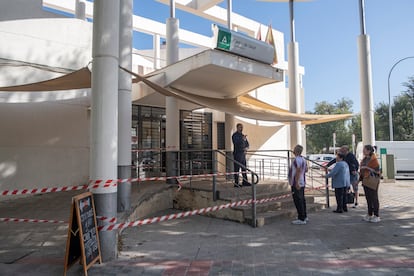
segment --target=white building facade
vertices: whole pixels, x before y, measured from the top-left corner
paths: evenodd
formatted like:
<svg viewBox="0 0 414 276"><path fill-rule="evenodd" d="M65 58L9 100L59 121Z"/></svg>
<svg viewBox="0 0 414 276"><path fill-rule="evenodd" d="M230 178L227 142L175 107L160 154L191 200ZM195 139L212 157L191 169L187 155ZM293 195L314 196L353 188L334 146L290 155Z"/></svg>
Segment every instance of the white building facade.
<svg viewBox="0 0 414 276"><path fill-rule="evenodd" d="M86 88L60 91L0 92L0 128L2 132L0 139L0 190L31 188L71 186L84 184L89 181L90 129L90 106L91 90ZM52 8L71 14L75 13L75 0L58 1L46 0L26 0L22 1L0 1L0 35L2 39L0 46L0 87L12 86L32 83L52 79L88 66L92 58L92 22L70 17L48 10ZM196 144L195 140L200 139L197 148L223 149L220 133L225 129L234 129L237 122L244 123L244 131L249 137L250 149L261 150L289 149L289 125L276 121L263 121L235 116L231 126L223 127L228 123L225 112L212 108L199 107L180 100L181 127L181 147ZM142 84L133 84L133 108L131 132L133 149L161 149L165 147L165 96L147 94ZM134 31L154 35L154 49L133 49L133 72L141 74L148 74L155 70L165 66L166 52L161 42L166 34L165 24L151 19L134 16ZM289 96L285 80L252 90L249 95L271 105L289 110ZM211 48L212 38L180 29L180 42L197 47L179 49L179 60L184 59L204 50ZM287 63L284 59L284 35L274 29L274 34L279 61L276 67L283 70L283 80L287 72ZM234 21L238 28L253 36L261 24L237 14ZM186 125L185 120L190 117L201 124L203 131L196 134L183 131ZM156 159L162 167L162 154L157 156L143 154L134 160L136 165L147 157L151 160ZM92 2L84 2L86 18L92 15ZM222 19L208 15L212 23L222 23ZM231 134L227 131L224 136L228 143ZM266 26L261 26L263 38L266 33ZM303 112L303 87L301 87L302 103L301 109ZM300 76L305 71L300 67ZM196 114L205 114L200 117Z"/></svg>

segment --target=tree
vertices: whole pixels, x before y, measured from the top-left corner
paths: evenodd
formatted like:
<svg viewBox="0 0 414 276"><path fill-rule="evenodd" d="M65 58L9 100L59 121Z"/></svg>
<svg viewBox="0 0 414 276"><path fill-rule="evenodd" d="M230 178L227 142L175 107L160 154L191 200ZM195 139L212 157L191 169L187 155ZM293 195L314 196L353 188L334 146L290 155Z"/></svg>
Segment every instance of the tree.
<svg viewBox="0 0 414 276"><path fill-rule="evenodd" d="M375 131L375 134L376 140L381 141L386 141L390 140L389 131L389 105L384 103L380 103L376 106L374 116Z"/></svg>
<svg viewBox="0 0 414 276"><path fill-rule="evenodd" d="M413 116L414 106L414 77L410 77L408 82L402 83L407 89L394 99L392 107L393 130L394 140L401 141L409 141L414 140ZM375 117L376 139L377 141L386 140L390 140L389 129L389 105L384 103L379 103L375 109Z"/></svg>
<svg viewBox="0 0 414 276"><path fill-rule="evenodd" d="M336 133L336 146L345 145L352 145L352 131L358 128L358 119L353 119L350 121L343 120L325 123L306 126L307 144L307 152L318 153L323 151L328 152L333 145L333 133ZM339 114L352 113L352 100L343 98L334 104L331 104L325 101L315 104L314 112L307 112L313 114ZM360 134L360 129L357 133ZM360 120L359 125L360 127Z"/></svg>

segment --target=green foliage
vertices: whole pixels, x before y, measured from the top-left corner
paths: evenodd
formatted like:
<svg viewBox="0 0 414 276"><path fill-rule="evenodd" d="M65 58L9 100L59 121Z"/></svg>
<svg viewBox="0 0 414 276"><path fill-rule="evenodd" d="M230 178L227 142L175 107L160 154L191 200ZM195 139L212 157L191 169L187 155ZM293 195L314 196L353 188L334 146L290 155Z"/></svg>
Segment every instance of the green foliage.
<svg viewBox="0 0 414 276"><path fill-rule="evenodd" d="M392 115L394 140L399 141L410 141L414 140L413 118L414 96L414 77L410 77L408 82L402 83L407 89L395 98L392 107ZM389 129L389 104L381 103L375 108L375 118L376 140L390 140Z"/></svg>
<svg viewBox="0 0 414 276"><path fill-rule="evenodd" d="M362 140L361 121L361 116L359 115L347 120L343 120L339 121L306 126L307 144L307 149L308 153L322 153L323 149L328 149L333 146L333 133L336 132L336 146L347 145L352 146L352 134L354 134L356 143ZM414 114L414 76L409 78L407 82L403 83L406 88L394 101L392 106L393 118L393 128L394 140L399 141L410 141L414 140ZM379 103L375 109L374 119L376 135L375 136L378 141L384 140L386 141L390 139L389 130L389 105L384 103ZM311 114L337 114L352 113L352 101L347 99L342 98L336 104L330 104L325 101L315 104L314 112L307 112Z"/></svg>
<svg viewBox="0 0 414 276"><path fill-rule="evenodd" d="M352 131L359 129L358 124L358 119L353 118L352 120L343 120L313 125L306 126L307 142L307 151L310 153L321 153L325 148L325 152L329 152L329 148L333 146L333 133L336 133L336 146L345 145L352 145ZM343 98L334 104L331 104L325 101L315 104L315 112L310 114L339 114L352 113L352 101L348 99ZM360 119L359 121L359 127L360 125Z"/></svg>

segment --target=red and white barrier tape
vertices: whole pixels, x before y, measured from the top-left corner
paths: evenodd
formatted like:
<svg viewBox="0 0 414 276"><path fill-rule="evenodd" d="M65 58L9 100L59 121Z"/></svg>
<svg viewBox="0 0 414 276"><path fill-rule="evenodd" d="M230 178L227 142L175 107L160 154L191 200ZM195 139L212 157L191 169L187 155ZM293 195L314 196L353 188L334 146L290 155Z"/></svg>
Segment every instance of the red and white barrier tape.
<svg viewBox="0 0 414 276"><path fill-rule="evenodd" d="M12 190L6 190L1 192L2 197L3 196L8 195L14 195L31 194L35 194L46 193L55 192L68 191L79 190L88 188L88 185L81 185L79 186L71 186L56 188L41 188L37 189L37 188L32 189Z"/></svg>
<svg viewBox="0 0 414 276"><path fill-rule="evenodd" d="M182 218L195 215L216 211L223 209L246 205L251 204L254 202L251 198L250 200L245 200L231 203L203 208L196 210L188 211L175 214L172 214L159 217L155 217L127 223L122 223L102 226L98 227L98 231L109 231L123 229L131 227L135 227L143 225L151 224L165 221ZM273 201L290 197L291 193L286 194L275 197L256 200L256 204L259 204ZM325 188L325 186L314 188L313 189Z"/></svg>
<svg viewBox="0 0 414 276"><path fill-rule="evenodd" d="M17 218L0 218L0 221L3 222L17 222L36 223L69 223L66 221L58 220L54 220L36 219L31 219L25 218L21 219ZM112 218L100 216L97 216L97 220L112 223L116 223L117 219L118 218L112 217Z"/></svg>
<svg viewBox="0 0 414 276"><path fill-rule="evenodd" d="M120 183L132 182L155 181L175 179L179 180L183 180L187 179L207 177L220 176L224 176L238 174L240 173L236 172L231 172L229 173L214 173L194 175L171 176L167 177L157 177L135 178L122 179L104 180L90 180L88 185L71 186L48 188L38 188L30 189L12 190L8 190L0 191L1 196L13 195L36 194L56 192L69 191L79 190L86 189L104 188L116 186L117 182ZM179 190L183 187L179 181ZM327 186L322 186L321 189L326 187Z"/></svg>
<svg viewBox="0 0 414 276"><path fill-rule="evenodd" d="M117 219L116 217L111 217L113 218L102 216L96 216L97 220L106 222L115 223L116 223Z"/></svg>
<svg viewBox="0 0 414 276"><path fill-rule="evenodd" d="M231 203L214 206L199 209L190 211L182 212L175 214L167 215L159 217L155 217L127 223L123 223L101 226L97 228L101 231L109 231L123 229L130 227L135 227L165 221L182 218L195 215L216 211L228 208L246 205L250 204L254 201L251 199L245 200Z"/></svg>
<svg viewBox="0 0 414 276"><path fill-rule="evenodd" d="M55 192L70 191L86 189L91 189L112 187L117 185L117 183L135 182L152 181L166 180L175 179L186 179L206 177L219 176L238 174L237 172L231 172L229 173L216 173L196 175L168 176L170 177L158 177L136 178L123 179L101 180L90 180L88 185L71 186L42 188L25 189L17 190L8 190L0 191L1 196L15 195L34 194L48 193Z"/></svg>
<svg viewBox="0 0 414 276"><path fill-rule="evenodd" d="M217 211L223 209L247 205L255 202L251 199L245 200L231 203L213 206L196 210L189 211L157 217L150 218L128 223L110 224L98 227L98 231L109 231L123 229L130 227L134 227L166 221L176 219L187 217L200 214L204 214L210 212ZM19 222L42 223L67 223L69 222L56 220L32 219L4 218L0 218L0 221L7 222ZM275 197L256 200L256 204L260 204L269 202L290 197L291 193L286 194ZM102 216L97 216L97 220L113 223L118 220L114 217L111 218ZM321 187L311 188L308 190L319 190L327 186L319 186Z"/></svg>
<svg viewBox="0 0 414 276"><path fill-rule="evenodd" d="M5 190L0 192L0 195L4 196L11 195L37 194L46 193L58 192L67 191L72 191L86 189L105 188L110 187L117 186L117 181L111 180L104 181L100 180L96 181L92 181L95 183L87 185L71 186L47 188L21 189L22 190Z"/></svg>
<svg viewBox="0 0 414 276"><path fill-rule="evenodd" d="M66 221L54 220L35 219L31 219L23 218L25 219L11 218L0 218L0 221L7 222L20 222L37 223L67 223Z"/></svg>

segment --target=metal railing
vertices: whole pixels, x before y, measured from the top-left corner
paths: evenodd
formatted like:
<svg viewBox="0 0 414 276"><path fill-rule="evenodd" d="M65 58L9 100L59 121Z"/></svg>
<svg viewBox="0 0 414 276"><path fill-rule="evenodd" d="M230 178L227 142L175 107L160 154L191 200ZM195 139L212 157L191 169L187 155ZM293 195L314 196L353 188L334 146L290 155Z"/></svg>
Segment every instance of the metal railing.
<svg viewBox="0 0 414 276"><path fill-rule="evenodd" d="M212 178L212 184L211 188L213 200L217 201L217 187L218 177L222 177L228 181L234 177L233 169L229 170L229 165L232 169L234 163L238 163L242 170L250 175L252 186L251 194L252 204L252 216L253 226L256 227L256 185L259 181L280 180L288 180L288 175L292 154L291 150L269 150L247 151L247 166L237 162L232 155L220 150L205 150L183 150L177 151L176 158L169 162L175 162L176 173L174 175L178 177L185 176L190 182L190 187L193 180L199 175L207 175L203 178ZM166 176L167 172L165 159L166 154L166 150L159 150L147 153L140 159L137 157L138 165L134 167L135 174L141 178L161 176ZM310 187L317 189L325 186L325 189L321 189L321 193L325 192L327 204L329 208L329 194L328 181L325 177L326 173L326 168L312 160L305 158L308 163L307 182ZM156 159L149 159L148 156L152 156Z"/></svg>

